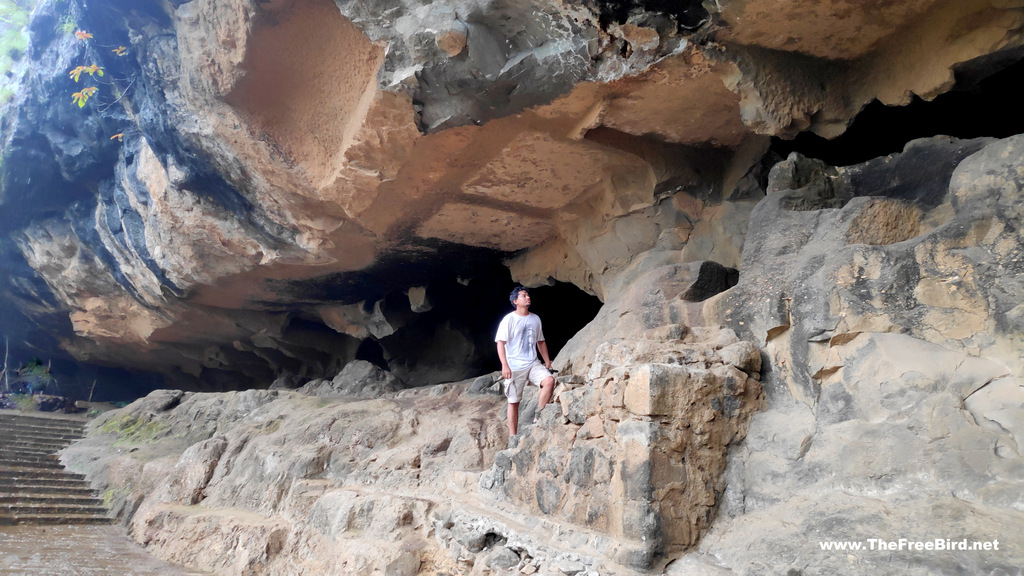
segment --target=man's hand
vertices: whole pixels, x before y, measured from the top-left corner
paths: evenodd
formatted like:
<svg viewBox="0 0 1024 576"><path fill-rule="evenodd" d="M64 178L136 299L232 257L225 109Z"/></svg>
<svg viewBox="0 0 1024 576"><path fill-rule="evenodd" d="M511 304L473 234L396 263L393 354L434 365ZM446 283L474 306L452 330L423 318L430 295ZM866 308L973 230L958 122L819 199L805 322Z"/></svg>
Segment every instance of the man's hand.
<svg viewBox="0 0 1024 576"><path fill-rule="evenodd" d="M539 341L537 344L538 349L544 362L546 369L550 371L551 369L551 362L547 346L546 341Z"/></svg>
<svg viewBox="0 0 1024 576"><path fill-rule="evenodd" d="M498 340L497 343L497 351L502 368L501 372L504 379L508 379L512 377L512 373L507 361L505 346L505 341Z"/></svg>

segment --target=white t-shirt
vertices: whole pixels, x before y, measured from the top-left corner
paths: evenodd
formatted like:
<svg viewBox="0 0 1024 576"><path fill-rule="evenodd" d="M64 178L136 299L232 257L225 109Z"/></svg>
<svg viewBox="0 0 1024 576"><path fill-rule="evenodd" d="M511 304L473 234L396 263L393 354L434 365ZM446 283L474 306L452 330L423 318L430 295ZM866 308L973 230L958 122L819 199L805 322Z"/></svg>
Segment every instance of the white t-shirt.
<svg viewBox="0 0 1024 576"><path fill-rule="evenodd" d="M545 340L542 330L541 321L537 314L530 313L526 316L521 316L513 312L505 316L499 325L495 339L496 342L501 341L506 342L505 349L507 361L511 370L516 371L524 370L537 359L537 343Z"/></svg>

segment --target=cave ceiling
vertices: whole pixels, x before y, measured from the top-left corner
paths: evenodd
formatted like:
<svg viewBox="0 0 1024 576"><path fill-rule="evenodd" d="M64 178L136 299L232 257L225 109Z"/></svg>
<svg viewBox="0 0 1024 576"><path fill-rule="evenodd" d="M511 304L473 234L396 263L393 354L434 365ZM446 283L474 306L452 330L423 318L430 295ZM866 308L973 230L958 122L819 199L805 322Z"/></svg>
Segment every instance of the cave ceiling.
<svg viewBox="0 0 1024 576"><path fill-rule="evenodd" d="M197 0L146 5L114 0L103 3L46 3L36 9L20 90L4 111L2 191L4 331L17 347L49 354L59 349L78 360L200 378L210 370L235 372L254 384L304 364L336 369L363 339L382 335L418 304L382 306L386 296L452 277L468 280L505 258L515 279L532 285L567 281L604 300L614 297L618 271L672 234L689 236L691 253L703 238L726 234L701 220L724 219L762 163L771 137L788 139L808 133L834 139L871 102L898 106L916 98L931 99L952 89L959 75L983 77L1020 58L1024 12L1017 1L786 1L647 2L466 0L357 2L342 0ZM99 62L110 81L92 107L66 105L77 86L66 72L83 62ZM326 351L296 333L298 324L329 327L340 339ZM66 10L94 35L88 42L54 30ZM659 238L626 230L625 219L639 215L657 222ZM725 265L738 266L742 229L730 232L735 249L721 257ZM664 201L685 218L664 216ZM124 56L112 54L106 44L126 46Z"/></svg>

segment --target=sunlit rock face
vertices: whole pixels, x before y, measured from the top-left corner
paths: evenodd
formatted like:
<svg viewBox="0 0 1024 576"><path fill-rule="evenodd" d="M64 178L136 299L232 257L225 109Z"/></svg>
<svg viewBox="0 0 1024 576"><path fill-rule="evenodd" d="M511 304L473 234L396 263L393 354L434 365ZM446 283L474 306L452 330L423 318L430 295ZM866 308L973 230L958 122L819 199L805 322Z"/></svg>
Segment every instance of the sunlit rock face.
<svg viewBox="0 0 1024 576"><path fill-rule="evenodd" d="M1024 406L1020 312L1022 245L1020 236L1021 136L1001 140L933 138L911 142L901 153L854 166L835 168L794 155L773 167L767 196L751 214L742 274L736 287L707 301L703 312L761 346L770 368L763 377L769 409L753 417L745 445L734 454L719 519L699 548L746 575L765 571L764 558L792 558L807 539L867 541L876 533L925 534L985 534L989 540L1022 526L1020 503ZM915 551L904 558L915 575L956 570L1015 572L1022 551L1012 546L1003 553L980 558ZM806 560L787 561L794 570L811 564L824 573L850 570L848 558L825 551L816 543ZM855 573L889 570L888 558L858 556ZM758 537L744 528L760 526Z"/></svg>

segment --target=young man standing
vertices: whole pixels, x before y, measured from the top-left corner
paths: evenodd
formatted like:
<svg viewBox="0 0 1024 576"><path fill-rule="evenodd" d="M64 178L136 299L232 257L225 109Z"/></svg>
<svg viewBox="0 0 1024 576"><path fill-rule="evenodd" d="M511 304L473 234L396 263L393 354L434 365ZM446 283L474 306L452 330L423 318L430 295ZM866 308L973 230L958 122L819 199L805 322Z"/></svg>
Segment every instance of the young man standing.
<svg viewBox="0 0 1024 576"><path fill-rule="evenodd" d="M519 406L527 380L540 388L537 412L541 411L551 399L554 386L554 379L550 372L551 363L547 346L542 330L541 321L538 316L529 312L531 301L528 290L520 286L512 290L510 300L515 310L504 317L499 325L495 339L500 360L505 393L508 400L507 413L509 431L511 436L517 435ZM543 365L537 358L538 349L543 359Z"/></svg>

